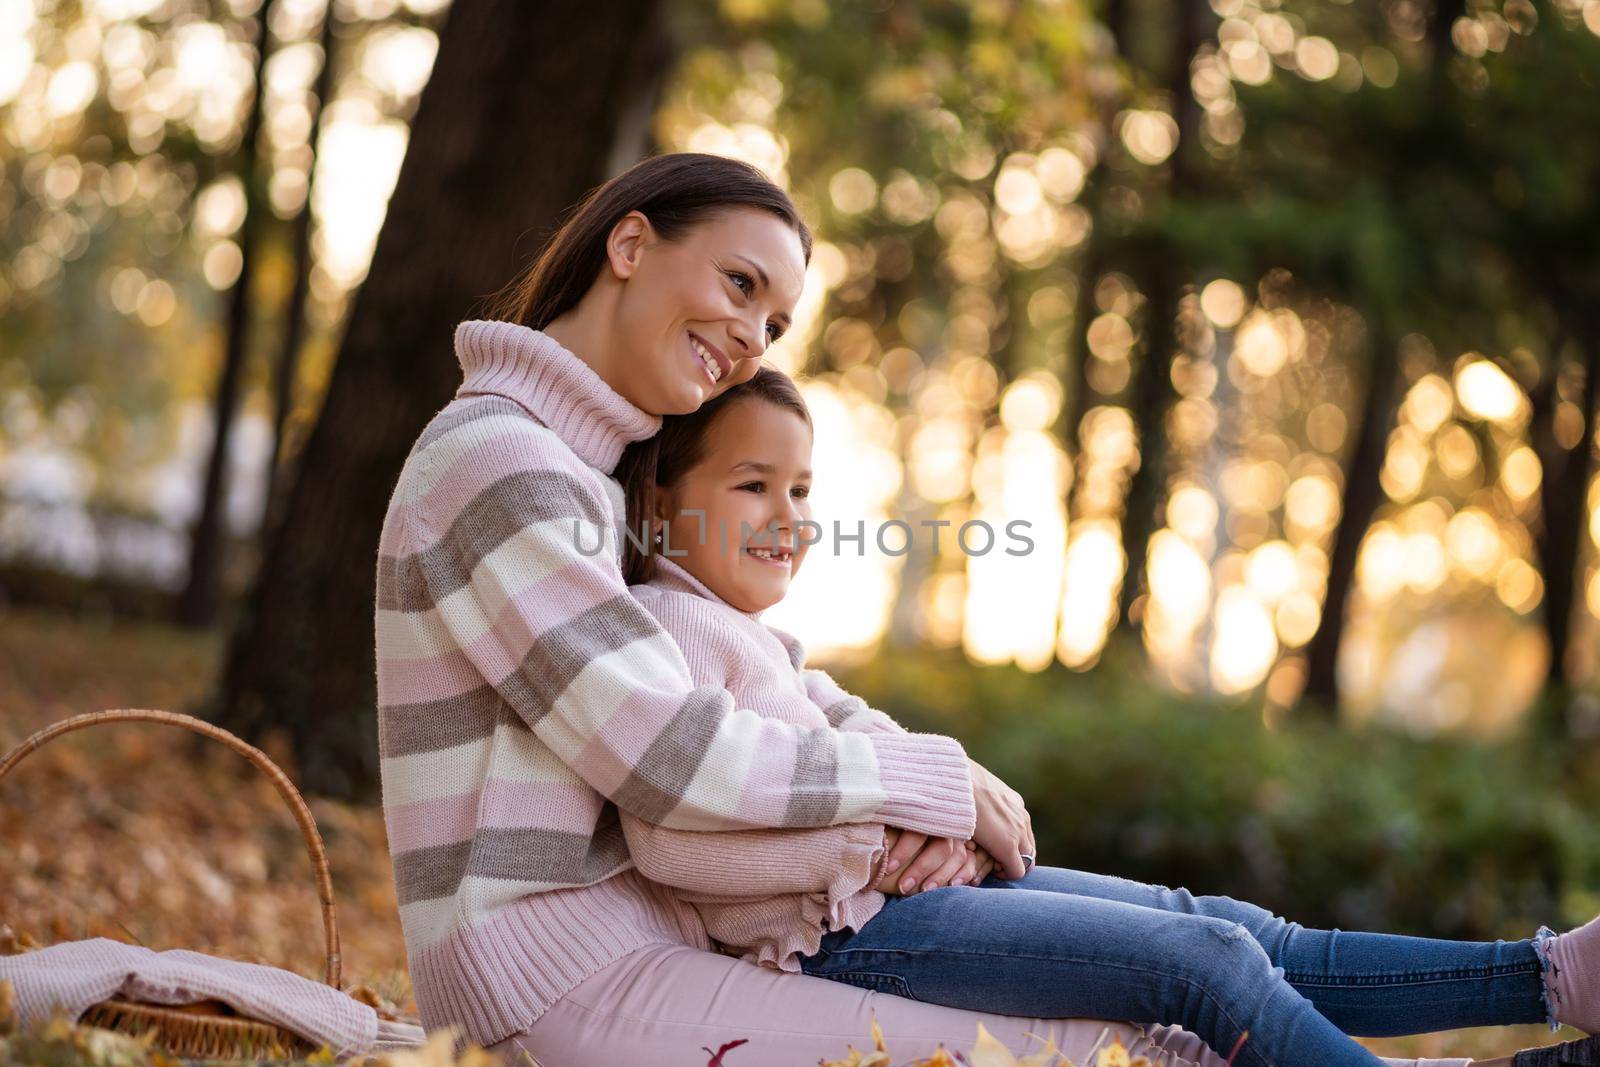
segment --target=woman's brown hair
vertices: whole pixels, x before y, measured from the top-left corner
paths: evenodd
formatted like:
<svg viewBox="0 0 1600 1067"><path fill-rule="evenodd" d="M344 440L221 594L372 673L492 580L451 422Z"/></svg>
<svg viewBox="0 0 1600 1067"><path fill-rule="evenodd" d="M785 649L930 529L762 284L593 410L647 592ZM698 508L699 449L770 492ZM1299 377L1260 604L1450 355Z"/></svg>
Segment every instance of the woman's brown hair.
<svg viewBox="0 0 1600 1067"><path fill-rule="evenodd" d="M788 194L749 163L705 153L670 153L644 159L583 196L525 272L489 301L488 317L541 329L577 304L594 283L606 261L606 244L613 227L633 209L642 212L662 239L676 241L697 224L730 209L753 208L773 214L791 226L800 238L805 262L809 263L813 239Z"/></svg>
<svg viewBox="0 0 1600 1067"><path fill-rule="evenodd" d="M797 386L785 373L763 364L751 378L710 399L692 413L666 416L659 432L649 439L630 443L624 451L615 472L625 494L626 522L623 540L623 577L629 585L646 582L656 573L651 535L658 491L671 488L704 457L706 436L720 414L739 401L762 401L797 415L811 427L811 417Z"/></svg>

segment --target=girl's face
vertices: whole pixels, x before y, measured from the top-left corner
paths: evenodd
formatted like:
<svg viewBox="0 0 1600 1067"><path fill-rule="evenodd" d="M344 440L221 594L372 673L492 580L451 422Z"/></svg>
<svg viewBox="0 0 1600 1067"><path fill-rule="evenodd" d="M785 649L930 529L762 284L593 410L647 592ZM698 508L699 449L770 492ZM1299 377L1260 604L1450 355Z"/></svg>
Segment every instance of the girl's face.
<svg viewBox="0 0 1600 1067"><path fill-rule="evenodd" d="M658 519L666 522L664 541L655 551L671 550L669 558L695 576L721 598L742 611L760 611L782 600L807 551L798 522L811 519L810 499L812 432L808 424L795 413L758 398L736 400L716 416L706 433L704 457L674 485L658 493Z"/></svg>
<svg viewBox="0 0 1600 1067"><path fill-rule="evenodd" d="M800 237L783 219L759 209L737 208L723 211L694 226L677 241L662 241L641 212L631 212L614 226L608 246L612 270L623 282L616 307L618 359L628 361L618 391L641 409L657 415L694 412L704 401L753 376L768 345L788 328L803 285L805 267Z"/></svg>

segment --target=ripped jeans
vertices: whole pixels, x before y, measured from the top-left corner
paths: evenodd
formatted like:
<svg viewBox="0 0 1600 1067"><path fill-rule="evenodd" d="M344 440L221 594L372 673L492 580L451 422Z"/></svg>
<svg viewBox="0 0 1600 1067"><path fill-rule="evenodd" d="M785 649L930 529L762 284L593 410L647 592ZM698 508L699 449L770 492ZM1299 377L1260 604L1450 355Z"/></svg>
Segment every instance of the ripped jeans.
<svg viewBox="0 0 1600 1067"><path fill-rule="evenodd" d="M1178 1025L1197 1035L1220 1055L1243 1067L1381 1067L1382 1061L1349 1036L1392 1036L1466 1027L1551 1021L1544 994L1542 943L1555 935L1545 926L1526 941L1463 942L1374 933L1310 930L1249 903L1062 868L1035 867L1015 882L992 874L978 885L946 887L889 899L881 912L860 929L826 932L817 953L800 959L804 973L927 1002L996 1013L1054 1018L1089 1017Z"/></svg>

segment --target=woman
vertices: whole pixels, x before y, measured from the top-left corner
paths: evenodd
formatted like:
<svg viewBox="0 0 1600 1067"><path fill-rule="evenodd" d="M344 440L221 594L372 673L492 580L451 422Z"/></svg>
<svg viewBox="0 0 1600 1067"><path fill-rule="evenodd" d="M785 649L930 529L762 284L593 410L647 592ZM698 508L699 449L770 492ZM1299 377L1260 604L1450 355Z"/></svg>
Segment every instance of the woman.
<svg viewBox="0 0 1600 1067"><path fill-rule="evenodd" d="M624 446L754 373L765 347L783 331L800 291L810 238L786 196L749 167L716 157L687 154L648 159L586 197L511 296L506 322L463 323L455 342L466 378L457 396L421 434L399 477L380 538L376 626L384 807L412 976L425 1026L459 1025L469 1039L557 1064L635 1062L703 1064L701 1047L749 1037L749 1064L833 1055L866 1033L874 1009L902 1055L970 1043L979 1020L1012 1048L1030 1031L1050 1035L1075 1059L1107 1028L1135 1049L1163 1042L1201 1058L1189 1034L1117 1024L1053 1022L936 1007L806 976L780 976L715 953L691 910L632 866L616 811L673 829L710 831L877 823L938 841L922 868L942 868L954 845L971 838L1011 881L1023 878L1034 840L1021 800L944 736L888 731L864 733L796 728L737 707L726 689L694 685L680 650L627 593L615 555L624 502L610 474Z"/></svg>

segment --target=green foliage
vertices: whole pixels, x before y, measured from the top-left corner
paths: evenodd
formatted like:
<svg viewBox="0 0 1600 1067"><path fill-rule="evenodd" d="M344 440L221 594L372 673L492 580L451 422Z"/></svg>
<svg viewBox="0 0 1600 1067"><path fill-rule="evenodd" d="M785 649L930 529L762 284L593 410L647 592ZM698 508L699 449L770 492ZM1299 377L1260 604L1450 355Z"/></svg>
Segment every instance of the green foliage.
<svg viewBox="0 0 1600 1067"><path fill-rule="evenodd" d="M1586 921L1600 906L1600 823L1583 813L1600 809L1600 782L1581 769L1595 760L1542 754L1524 740L1496 744L1413 738L1376 730L1357 730L1316 720L1268 727L1251 706L1173 697L1162 685L1112 663L1092 675L969 666L961 656L887 652L863 667L838 672L841 682L912 729L949 734L1025 797L1032 817L1041 862L1246 899L1307 925L1486 940L1529 937L1541 922L1560 929Z"/></svg>

